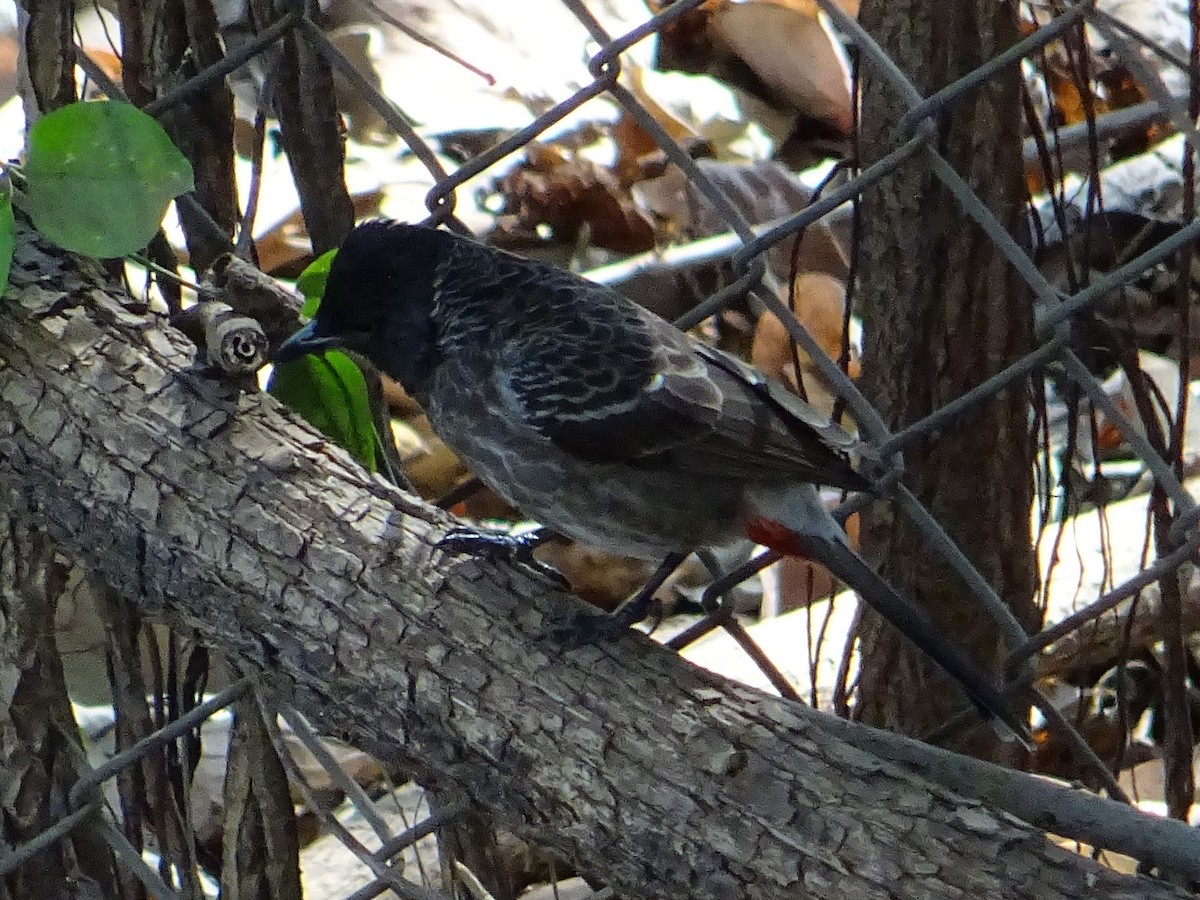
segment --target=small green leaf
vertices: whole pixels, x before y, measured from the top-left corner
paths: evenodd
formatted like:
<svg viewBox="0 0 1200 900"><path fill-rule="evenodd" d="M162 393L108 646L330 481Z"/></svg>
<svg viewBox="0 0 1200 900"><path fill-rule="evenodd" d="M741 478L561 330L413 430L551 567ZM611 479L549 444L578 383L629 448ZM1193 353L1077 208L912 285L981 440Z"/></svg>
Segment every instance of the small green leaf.
<svg viewBox="0 0 1200 900"><path fill-rule="evenodd" d="M267 390L331 439L349 452L369 471L376 471L378 465L376 451L378 440L373 422L365 380L358 366L344 353L329 351L322 355L312 354L275 366Z"/></svg>
<svg viewBox="0 0 1200 900"><path fill-rule="evenodd" d="M113 101L71 103L40 118L30 130L28 155L24 166L28 212L39 231L65 249L101 258L117 257L142 250L156 233L170 199L194 188L193 168L156 121L128 103Z"/></svg>
<svg viewBox="0 0 1200 900"><path fill-rule="evenodd" d="M2 294L7 286L10 269L15 246L14 237L14 216L10 196L0 189L0 294Z"/></svg>
<svg viewBox="0 0 1200 900"><path fill-rule="evenodd" d="M326 252L318 257L306 267L297 280L296 285L297 290L306 298L300 312L301 318L310 319L315 316L324 293L330 267L337 250L333 249Z"/></svg>

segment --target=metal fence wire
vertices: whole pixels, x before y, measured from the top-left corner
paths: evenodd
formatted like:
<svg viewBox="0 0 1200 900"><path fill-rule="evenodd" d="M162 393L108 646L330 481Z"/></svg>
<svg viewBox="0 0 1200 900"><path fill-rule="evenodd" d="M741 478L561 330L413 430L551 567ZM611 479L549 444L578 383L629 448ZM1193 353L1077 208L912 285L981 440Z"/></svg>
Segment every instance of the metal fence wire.
<svg viewBox="0 0 1200 900"><path fill-rule="evenodd" d="M211 66L153 100L144 109L158 117L276 47L286 36L300 36L305 46L352 86L428 171L435 184L425 199L430 221L467 231L456 215L458 193L468 181L539 139L593 98L606 96L647 133L729 232L657 255L658 262L720 260L732 266L732 278L677 323L690 328L751 293L781 321L849 408L863 438L884 461L1034 373L1053 372L1060 384L1073 384L1114 427L1176 511L1169 549L1139 572L1039 634L1028 635L998 595L911 492L897 485L888 496L923 531L928 547L960 575L978 603L990 613L1012 650L1006 671L1012 673L1014 690L1027 687L1028 661L1052 643L1064 639L1195 559L1200 548L1196 504L1179 480L1177 465L1155 449L1143 428L1121 408L1073 348L1069 330L1102 299L1135 286L1158 266L1170 265L1200 237L1200 218L1184 223L1163 239L1072 291L1056 285L984 205L939 152L934 124L947 110L999 72L1086 28L1099 35L1143 83L1150 100L1027 140L1026 157L1068 149L1141 124L1167 121L1197 150L1200 142L1186 98L1170 94L1141 51L1190 77L1189 65L1090 2L1063 3L1008 51L933 94L925 97L864 29L833 0L816 0L852 51L859 72L869 66L903 100L905 141L866 169L846 173L815 193L809 204L774 222L752 223L690 152L671 136L637 95L620 80L623 54L701 5L704 0L678 0L624 34L609 34L582 0L561 0L599 48L587 65L591 80L507 137L453 169L391 100L385 96L339 51L319 23L316 8L297 3ZM920 157L1033 292L1037 301L1035 350L920 421L896 434L770 287L765 253L790 241L908 161ZM94 790L149 753L189 731L221 709L251 695L252 685L243 679L97 767L77 783L58 823L33 841L0 852L0 875L10 873L83 822L98 822L119 863L159 899L190 895L164 872L147 864L114 822ZM391 889L402 896L418 896L389 864L399 852L452 817L455 810L439 810L438 817L397 834L390 833L363 792L343 777L339 782L376 829L384 847L371 852L346 834L375 880L350 896L364 899ZM1036 704L1111 796L1125 797L1108 767L1092 750L1072 723L1039 695ZM783 692L793 689L733 618L719 615L703 627L725 626ZM77 62L108 94L121 94L97 63L76 46ZM204 212L193 199L180 200L196 216ZM1037 227L1062 227L1050 215ZM303 720L291 716L292 727L303 732ZM275 90L300 89L276 83Z"/></svg>

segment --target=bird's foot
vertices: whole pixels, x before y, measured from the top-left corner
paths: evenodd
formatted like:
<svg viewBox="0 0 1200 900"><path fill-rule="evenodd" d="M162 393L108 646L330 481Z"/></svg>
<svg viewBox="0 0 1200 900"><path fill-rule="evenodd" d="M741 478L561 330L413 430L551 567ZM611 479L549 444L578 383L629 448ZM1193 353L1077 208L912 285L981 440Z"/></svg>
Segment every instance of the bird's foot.
<svg viewBox="0 0 1200 900"><path fill-rule="evenodd" d="M642 589L610 614L598 615L591 613L581 613L574 616L567 623L554 625L546 631L546 635L574 647L608 642L617 638L654 612L652 632L661 621L661 612L654 598L654 591Z"/></svg>
<svg viewBox="0 0 1200 900"><path fill-rule="evenodd" d="M651 577L640 589L613 612L607 615L579 614L568 624L551 628L547 634L574 646L604 642L615 638L653 614L650 634L660 625L663 617L663 608L656 596L659 590L687 557L687 553L676 552L667 555Z"/></svg>
<svg viewBox="0 0 1200 900"><path fill-rule="evenodd" d="M496 532L488 532L465 528L455 528L448 531L437 543L438 548L447 551L509 562L549 582L556 588L570 590L570 584L562 574L536 557L532 551L551 536L543 529L515 535Z"/></svg>

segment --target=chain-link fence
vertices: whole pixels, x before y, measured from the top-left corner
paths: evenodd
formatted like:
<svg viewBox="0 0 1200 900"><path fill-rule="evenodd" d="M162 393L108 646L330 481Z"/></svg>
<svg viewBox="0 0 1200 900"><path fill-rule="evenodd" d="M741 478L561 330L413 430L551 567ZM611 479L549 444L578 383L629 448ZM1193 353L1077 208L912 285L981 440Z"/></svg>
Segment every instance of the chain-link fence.
<svg viewBox="0 0 1200 900"><path fill-rule="evenodd" d="M293 8L276 15L269 4L251 5L261 17L255 34L227 44L222 58L144 102L146 112L165 117L248 64L261 64L286 41L292 64L272 60L267 97L302 96L326 83L314 71L335 72L369 105L424 166L435 184L424 199L430 221L467 231L455 215L462 186L537 141L594 98L606 97L645 132L728 233L652 255L655 265L723 263L729 267L721 287L678 319L681 327L692 328L751 295L758 309L772 312L845 404L874 457L887 461L1004 390L1035 380L1074 414L1056 448L1046 398L1039 396L1047 493L1057 493L1067 476L1053 467L1075 468L1075 433L1084 433L1093 477L1099 475L1100 418L1136 464L1131 484L1146 470L1172 512L1152 562L1037 634L1028 635L1006 604L912 493L902 486L899 469L884 476L884 494L924 534L930 551L957 573L1011 648L1006 667L1014 694L1029 692L1052 732L1075 753L1088 777L1114 797L1126 798L1111 766L1044 692L1030 688L1030 661L1052 644L1089 638L1083 629L1117 609L1127 638L1133 627L1133 605L1144 590L1194 561L1198 550L1197 507L1181 481L1187 392L1191 246L1200 233L1200 220L1193 218L1191 163L1183 163L1181 212L1189 218L1165 230L1149 229L1091 276L1063 285L1047 271L1045 246L1070 243L1098 213L1098 168L1088 169L1073 204L1060 177L1063 157L1084 146L1095 161L1100 143L1153 125L1194 145L1195 66L1093 3L1053 5L1053 11L1027 10L1027 34L1007 52L926 97L835 0L816 0L852 53L858 75L868 68L904 101L904 142L863 170L844 163L813 193L808 204L770 222L751 222L692 150L671 135L660 118L622 78L622 55L700 8L704 0L678 0L623 34L610 34L582 0L562 0L599 49L588 61L591 80L456 168L331 41L315 8ZM1036 349L899 433L893 433L846 372L846 359L834 360L790 310L768 255L836 212L910 160L921 160L992 242L1036 298ZM1034 132L1026 141L1026 162L1048 168L1043 205L1029 205L1030 249L1000 223L940 152L936 122L982 85L1025 60L1027 77L1042 72L1046 48L1065 42L1083 53L1098 40L1142 86L1146 100L1106 112L1089 108L1083 122ZM56 826L0 856L0 874L11 873L83 823L96 824L120 866L159 898L190 896L201 884L168 867L153 868L93 791L232 705L251 703L252 684L244 678L146 734L74 783ZM1120 402L1076 339L1081 323L1101 310L1112 319L1131 315L1112 298L1128 299L1152 273L1169 272L1182 317L1169 319L1182 372L1181 409L1147 382L1133 384L1134 406ZM371 872L375 880L347 895L366 899L391 889L401 896L425 896L391 864L397 855L454 818L459 811L450 807L397 833L297 715L282 711L290 727L370 825L382 846L372 852L328 812L320 817ZM284 144L295 170L309 169L299 197L317 250L336 243L317 234L344 234L350 212L324 195L312 168L340 177L341 156L322 158L319 139L287 136L304 121L282 122ZM674 642L677 646L714 627L725 627L784 695L799 695L728 610L710 608L708 617ZM227 226L197 195L179 201L193 259L204 243L232 250ZM72 44L78 66L110 96L125 95L101 64ZM775 558L754 559L704 594L711 608L725 590ZM1186 617L1160 632L1156 606L1140 629L1178 641L1189 628ZM1166 86L1161 68L1184 75L1194 95L1181 97ZM265 719L273 746L284 747L274 708ZM1170 409L1165 430L1147 426L1156 405ZM44 54L60 34L27 39L26 46ZM1092 91L1085 65L1076 60L1082 95ZM283 102L272 107L280 117L303 115ZM323 808L310 789L301 789L313 809ZM332 209L334 222L314 227ZM36 15L28 28L45 26Z"/></svg>

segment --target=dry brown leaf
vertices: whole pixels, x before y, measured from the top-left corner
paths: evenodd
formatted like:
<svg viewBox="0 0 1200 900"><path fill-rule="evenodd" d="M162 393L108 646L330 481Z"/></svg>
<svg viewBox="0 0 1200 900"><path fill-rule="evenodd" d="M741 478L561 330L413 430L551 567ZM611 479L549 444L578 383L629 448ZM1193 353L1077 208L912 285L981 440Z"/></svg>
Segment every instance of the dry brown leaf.
<svg viewBox="0 0 1200 900"><path fill-rule="evenodd" d="M751 362L762 371L787 385L790 390L806 398L809 403L826 415L832 414L836 396L805 351L798 347L793 357L793 341L783 322L771 312L765 312L758 320L751 350ZM796 277L794 291L796 317L830 358L837 359L841 354L845 316L845 288L841 281L822 272L802 272ZM852 349L847 371L853 379L860 373L857 355ZM799 373L796 368L797 357L800 365Z"/></svg>
<svg viewBox="0 0 1200 900"><path fill-rule="evenodd" d="M423 438L413 425L408 422L393 418L390 422L393 439L399 459L403 465L429 452L428 448Z"/></svg>
<svg viewBox="0 0 1200 900"><path fill-rule="evenodd" d="M762 161L744 165L698 159L697 165L708 179L722 192L733 207L751 224L763 224L783 219L806 207L812 199L812 191L784 166L777 162ZM694 240L726 232L729 228L693 183L676 167L670 167L658 178L641 182L633 188L643 207L661 223L663 239ZM775 245L767 254L770 269L777 278L786 279L792 270L823 272L843 280L847 277L851 224L849 207L835 211L805 229L794 267L792 259L794 240L784 240Z"/></svg>
<svg viewBox="0 0 1200 900"><path fill-rule="evenodd" d="M1045 96L1048 101L1047 120L1038 124L1049 133L1053 128L1078 124L1113 111L1138 105L1150 99L1148 93L1123 63L1101 56L1089 45L1087 64L1088 81L1083 80L1077 60L1060 41L1048 46L1042 55L1037 57L1038 69L1045 84ZM1170 128L1162 121L1150 121L1143 127L1121 131L1116 137L1103 141L1101 148L1105 161L1119 160L1145 152L1169 134ZM1036 157L1026 164L1026 183L1033 194L1047 189L1042 161ZM1064 169L1085 171L1089 165L1086 159L1078 159L1069 154L1063 162ZM1023 30L1029 34L1036 30L1036 24L1023 19Z"/></svg>
<svg viewBox="0 0 1200 900"><path fill-rule="evenodd" d="M1044 73L1053 104L1052 116L1056 125L1070 125L1086 121L1090 104L1093 115L1098 116L1106 112L1143 102L1147 99L1145 93L1125 68L1121 67L1096 75L1096 83L1090 89L1090 98L1081 91L1078 78L1070 71L1059 65L1051 64Z"/></svg>
<svg viewBox="0 0 1200 900"><path fill-rule="evenodd" d="M668 265L647 257L626 263L626 271L618 276L610 269L605 278L618 286L622 293L665 318L675 319L731 281L735 273L726 258ZM757 225L781 220L808 206L813 192L781 163L766 161L749 164L735 164L699 159L697 165L747 221ZM729 231L728 227L695 186L677 167L669 167L660 177L634 184L633 193L659 224L661 245L704 238ZM852 221L849 207L842 207L804 229L796 263L797 269L823 272L843 280L848 274L848 250ZM794 238L777 243L766 255L769 271L777 278L786 279L793 268ZM723 322L749 309L727 309ZM719 345L729 348L724 339Z"/></svg>
<svg viewBox="0 0 1200 900"><path fill-rule="evenodd" d="M335 69L333 76L334 89L338 108L348 120L348 131L351 138L360 143L374 143L387 141L389 132L388 127L383 118L362 92ZM381 82L371 50L374 30L367 26L357 25L331 30L328 34L330 41L360 74L376 89L381 89Z"/></svg>
<svg viewBox="0 0 1200 900"><path fill-rule="evenodd" d="M549 226L556 242L573 244L585 226L589 229L589 244L622 253L638 253L651 249L655 242L654 228L648 216L637 207L628 191L612 172L586 159L556 147L532 144L527 147L525 160L496 183L504 201L504 209L492 238L493 243L503 244L536 236L538 226Z"/></svg>
<svg viewBox="0 0 1200 900"><path fill-rule="evenodd" d="M526 518L518 510L489 488L482 486L462 503L452 509L455 514L467 517L477 521L494 520L509 522L521 521Z"/></svg>
<svg viewBox="0 0 1200 900"><path fill-rule="evenodd" d="M404 389L399 383L385 374L381 374L381 386L383 399L394 416L405 418L420 415L422 411L420 406Z"/></svg>
<svg viewBox="0 0 1200 900"><path fill-rule="evenodd" d="M623 110L612 129L611 137L617 149L617 159L613 170L622 184L631 184L641 179L643 169L642 160L659 152L658 144L650 134L632 115Z"/></svg>
<svg viewBox="0 0 1200 900"><path fill-rule="evenodd" d="M762 99L770 105L804 117L831 124L843 134L849 134L853 124L853 109L849 86L849 67L839 43L830 33L815 3L785 5L762 0L750 3L726 5L712 24L712 37L715 43L746 63L763 83L768 93Z"/></svg>
<svg viewBox="0 0 1200 900"><path fill-rule="evenodd" d="M440 497L447 493L469 474L467 468L442 440L434 433L425 415L408 419L408 423L415 430L426 448L426 452L409 461L405 467L406 473L419 493L426 498Z"/></svg>
<svg viewBox="0 0 1200 900"><path fill-rule="evenodd" d="M1110 768L1120 762L1123 768L1143 762L1156 756L1156 750L1150 745L1136 742L1128 744L1126 730L1117 716L1092 715L1075 725L1087 743ZM1094 789L1100 786L1095 775L1091 774L1088 766L1080 761L1069 743L1044 728L1034 735L1035 748L1029 762L1029 771L1070 781L1079 781Z"/></svg>
<svg viewBox="0 0 1200 900"><path fill-rule="evenodd" d="M647 130L627 110L623 109L611 132L611 137L617 148L617 160L614 171L622 184L629 185L645 177L643 164L646 157L660 155L661 148ZM631 66L623 77L627 87L643 108L666 132L670 137L682 146L686 147L703 140L698 132L660 104L647 90L642 67Z"/></svg>
<svg viewBox="0 0 1200 900"><path fill-rule="evenodd" d="M574 541L566 543L549 542L538 548L536 556L561 573L571 585L572 592L586 601L606 611L614 610L644 584L654 572L655 564L606 552Z"/></svg>
<svg viewBox="0 0 1200 900"><path fill-rule="evenodd" d="M122 76L122 65L120 57L108 49L96 47L89 47L85 49L89 58L101 69L108 78L117 84L121 84Z"/></svg>
<svg viewBox="0 0 1200 900"><path fill-rule="evenodd" d="M301 213L298 208L283 219L274 223L255 237L259 268L276 278L296 278L312 260L312 251ZM383 197L383 191L377 188L353 193L351 197L356 220L378 213Z"/></svg>
<svg viewBox="0 0 1200 900"><path fill-rule="evenodd" d="M846 137L853 130L854 112L846 55L825 16L812 0L753 0L745 3L711 0L680 16L661 31L656 64L658 68L712 76L734 90L742 101L746 114L760 123L776 142L777 156L796 166L821 159L820 142ZM807 146L810 141L818 142L817 152Z"/></svg>
<svg viewBox="0 0 1200 900"><path fill-rule="evenodd" d="M18 81L17 71L18 61L20 51L18 39L15 31L8 31L0 34L0 105L5 102L16 93Z"/></svg>

